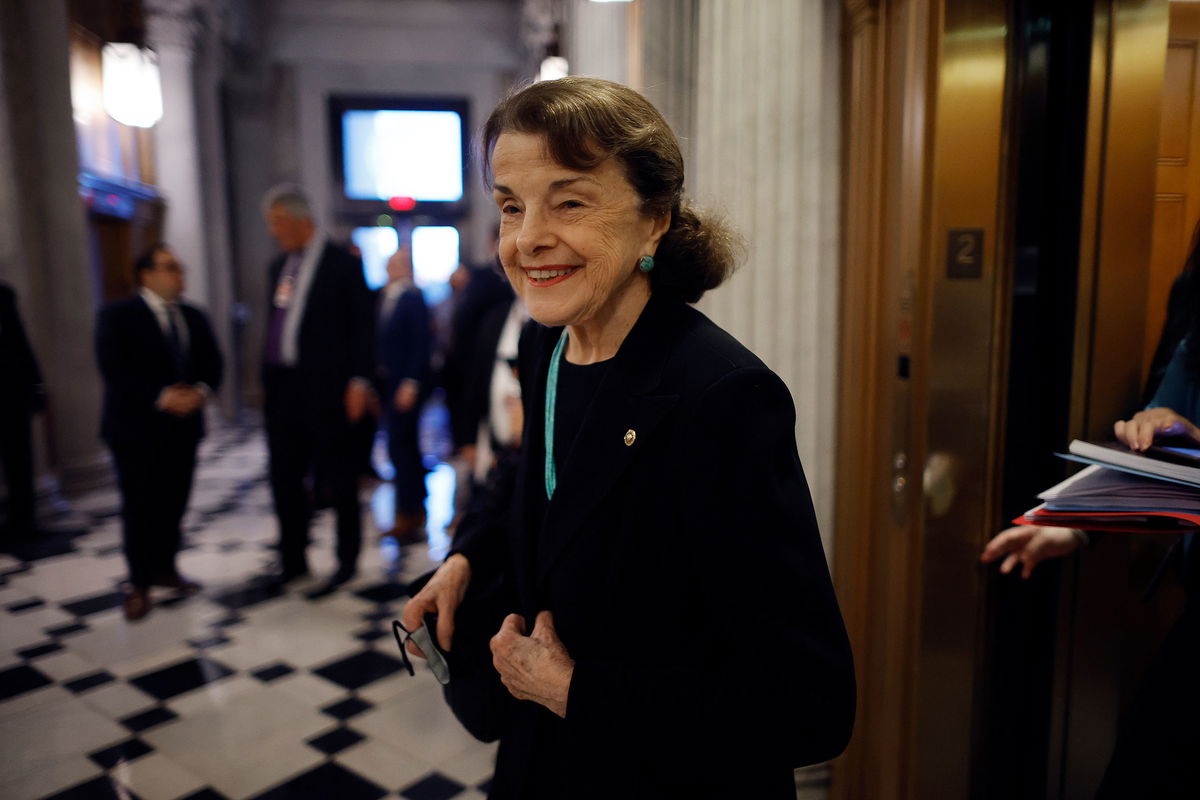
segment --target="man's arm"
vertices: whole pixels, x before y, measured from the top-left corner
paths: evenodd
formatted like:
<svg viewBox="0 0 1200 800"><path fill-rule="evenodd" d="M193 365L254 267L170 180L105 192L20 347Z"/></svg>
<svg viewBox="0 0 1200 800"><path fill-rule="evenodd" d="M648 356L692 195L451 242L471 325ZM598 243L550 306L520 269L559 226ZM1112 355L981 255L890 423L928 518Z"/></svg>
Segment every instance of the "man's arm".
<svg viewBox="0 0 1200 800"><path fill-rule="evenodd" d="M344 298L346 318L349 327L347 360L351 368L351 378L344 391L344 402L347 418L352 422L356 422L366 414L372 387L371 378L374 372L374 308L372 295L365 281L361 260L346 253L345 266L346 282Z"/></svg>
<svg viewBox="0 0 1200 800"><path fill-rule="evenodd" d="M349 362L352 368L352 375L368 382L373 374L374 352L374 304L372 294L366 283L361 260L347 254L347 285L346 297L349 327Z"/></svg>
<svg viewBox="0 0 1200 800"><path fill-rule="evenodd" d="M180 416L188 416L201 410L208 401L220 388L223 377L223 359L207 316L196 307L183 307L189 333L194 382L187 386L170 386L161 392L156 404L159 409Z"/></svg>
<svg viewBox="0 0 1200 800"><path fill-rule="evenodd" d="M165 385L148 374L143 357L144 343L129 330L129 306L125 304L114 304L102 308L97 317L95 339L95 348L98 367L112 399L117 406L124 409L133 409L140 413L153 413L156 409Z"/></svg>

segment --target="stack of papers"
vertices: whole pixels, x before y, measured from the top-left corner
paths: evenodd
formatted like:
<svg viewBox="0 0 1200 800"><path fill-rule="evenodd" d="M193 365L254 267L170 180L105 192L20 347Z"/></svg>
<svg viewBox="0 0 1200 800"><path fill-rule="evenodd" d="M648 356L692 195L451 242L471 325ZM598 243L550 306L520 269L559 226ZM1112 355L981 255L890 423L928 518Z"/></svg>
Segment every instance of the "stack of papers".
<svg viewBox="0 0 1200 800"><path fill-rule="evenodd" d="M1069 446L1069 454L1056 454L1063 458L1089 464L1096 464L1109 468L1156 479L1176 482L1200 488L1200 450L1174 447L1155 447L1144 453L1134 452L1119 444L1097 444L1074 439Z"/></svg>
<svg viewBox="0 0 1200 800"><path fill-rule="evenodd" d="M1174 533L1200 530L1200 451L1183 448L1154 448L1147 454L1136 453L1117 445L1101 445L1076 440L1070 444L1070 454L1059 454L1062 458L1092 464L1089 468L1038 495L1045 502L1015 520L1019 524L1054 525L1092 530Z"/></svg>

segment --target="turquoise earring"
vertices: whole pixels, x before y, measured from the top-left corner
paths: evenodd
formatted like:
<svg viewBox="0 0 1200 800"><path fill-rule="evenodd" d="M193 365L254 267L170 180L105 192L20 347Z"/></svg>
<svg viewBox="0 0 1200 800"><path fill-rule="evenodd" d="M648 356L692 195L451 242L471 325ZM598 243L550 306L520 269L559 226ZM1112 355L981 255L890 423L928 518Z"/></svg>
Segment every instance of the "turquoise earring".
<svg viewBox="0 0 1200 800"><path fill-rule="evenodd" d="M641 271L647 273L653 270L655 265L653 256L646 255L640 258L637 264Z"/></svg>

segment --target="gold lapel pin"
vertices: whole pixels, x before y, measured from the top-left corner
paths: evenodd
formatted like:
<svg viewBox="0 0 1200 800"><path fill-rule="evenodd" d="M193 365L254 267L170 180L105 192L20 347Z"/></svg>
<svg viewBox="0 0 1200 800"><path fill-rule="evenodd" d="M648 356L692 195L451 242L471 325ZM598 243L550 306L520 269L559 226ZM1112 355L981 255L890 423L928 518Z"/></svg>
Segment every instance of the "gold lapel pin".
<svg viewBox="0 0 1200 800"><path fill-rule="evenodd" d="M634 429L630 429L625 432L623 443L627 446L632 446L636 439L636 433Z"/></svg>

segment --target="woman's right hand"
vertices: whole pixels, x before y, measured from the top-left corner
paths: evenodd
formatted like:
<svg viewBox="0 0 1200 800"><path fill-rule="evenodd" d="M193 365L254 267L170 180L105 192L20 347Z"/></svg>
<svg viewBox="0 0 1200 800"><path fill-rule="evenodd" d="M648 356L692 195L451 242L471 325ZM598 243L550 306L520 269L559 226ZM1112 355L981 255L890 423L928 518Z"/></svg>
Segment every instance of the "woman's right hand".
<svg viewBox="0 0 1200 800"><path fill-rule="evenodd" d="M1114 423L1114 431L1116 438L1132 450L1141 451L1149 448L1157 436L1185 436L1200 444L1200 428L1168 407L1155 407L1138 412L1129 421L1121 420Z"/></svg>
<svg viewBox="0 0 1200 800"><path fill-rule="evenodd" d="M428 613L436 613L438 617L436 636L438 644L445 651L450 651L456 611L466 593L471 575L469 561L461 554L457 553L452 555L440 566L422 589L406 605L401 616L401 622L407 630L412 631L424 624L424 616ZM426 657L410 639L407 645L409 653L422 658Z"/></svg>
<svg viewBox="0 0 1200 800"><path fill-rule="evenodd" d="M1018 563L1022 563L1022 578L1028 578L1036 565L1045 559L1067 555L1081 547L1086 540L1084 534L1076 529L1057 527L1024 525L1007 529L996 535L985 547L980 559L985 564L1006 556L1000 567L1001 573L1009 573Z"/></svg>

